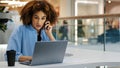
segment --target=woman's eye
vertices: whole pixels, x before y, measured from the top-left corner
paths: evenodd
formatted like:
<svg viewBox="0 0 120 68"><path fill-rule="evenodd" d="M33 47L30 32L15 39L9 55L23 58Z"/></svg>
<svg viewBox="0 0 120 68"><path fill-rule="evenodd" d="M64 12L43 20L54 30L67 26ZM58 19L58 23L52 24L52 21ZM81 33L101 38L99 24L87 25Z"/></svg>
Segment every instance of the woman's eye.
<svg viewBox="0 0 120 68"><path fill-rule="evenodd" d="M46 20L46 17L43 17L42 20Z"/></svg>
<svg viewBox="0 0 120 68"><path fill-rule="evenodd" d="M39 18L35 16L34 18L36 19L40 19Z"/></svg>

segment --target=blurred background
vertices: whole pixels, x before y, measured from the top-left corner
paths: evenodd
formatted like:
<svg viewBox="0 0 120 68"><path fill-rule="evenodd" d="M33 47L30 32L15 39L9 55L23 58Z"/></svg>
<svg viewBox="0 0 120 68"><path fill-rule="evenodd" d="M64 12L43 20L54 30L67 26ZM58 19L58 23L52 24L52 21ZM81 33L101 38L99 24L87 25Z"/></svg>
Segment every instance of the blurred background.
<svg viewBox="0 0 120 68"><path fill-rule="evenodd" d="M54 37L58 40L67 40L69 41L68 46L72 46L78 48L94 50L107 51L109 51L120 52L120 13L120 0L46 0L49 2L54 5L56 11L59 16L59 18L56 25L55 25L53 29L53 33ZM22 24L19 18L20 18L20 16L19 14L21 10L27 2L32 1L30 0L0 0L0 44L7 44L9 37L14 28L15 28L21 24Z"/></svg>

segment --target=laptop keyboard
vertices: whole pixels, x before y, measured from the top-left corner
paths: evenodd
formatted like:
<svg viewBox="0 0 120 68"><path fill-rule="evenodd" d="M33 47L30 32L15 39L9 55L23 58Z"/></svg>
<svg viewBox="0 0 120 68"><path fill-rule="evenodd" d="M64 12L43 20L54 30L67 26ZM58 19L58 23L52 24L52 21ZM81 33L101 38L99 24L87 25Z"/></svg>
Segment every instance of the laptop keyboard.
<svg viewBox="0 0 120 68"><path fill-rule="evenodd" d="M20 64L30 65L31 63L31 61L27 61L23 62L20 62Z"/></svg>

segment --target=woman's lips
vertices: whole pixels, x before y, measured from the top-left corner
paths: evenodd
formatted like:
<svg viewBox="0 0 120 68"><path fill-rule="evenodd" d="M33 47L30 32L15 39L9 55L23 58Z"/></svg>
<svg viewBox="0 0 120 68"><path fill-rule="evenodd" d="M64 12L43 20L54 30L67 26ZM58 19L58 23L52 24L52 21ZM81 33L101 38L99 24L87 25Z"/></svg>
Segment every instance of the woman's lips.
<svg viewBox="0 0 120 68"><path fill-rule="evenodd" d="M39 27L40 29L41 25L36 25L38 29Z"/></svg>

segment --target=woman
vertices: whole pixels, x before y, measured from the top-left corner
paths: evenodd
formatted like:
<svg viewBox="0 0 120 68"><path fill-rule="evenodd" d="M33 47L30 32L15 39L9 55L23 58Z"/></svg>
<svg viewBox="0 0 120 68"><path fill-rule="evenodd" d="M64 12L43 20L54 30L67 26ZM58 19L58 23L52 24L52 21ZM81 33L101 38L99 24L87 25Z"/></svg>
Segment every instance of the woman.
<svg viewBox="0 0 120 68"><path fill-rule="evenodd" d="M57 19L57 15L52 5L48 3L48 2L44 0L39 0L41 1L31 1L25 5L20 14L21 14L21 19L23 23L23 25L20 25L17 29L13 31L12 35L10 37L8 44L7 50L15 50L16 52L16 61L22 62L25 61L31 61L32 59L32 57L31 57L33 53L35 42L40 41L53 41L55 40L52 34L52 27L55 23Z"/></svg>

